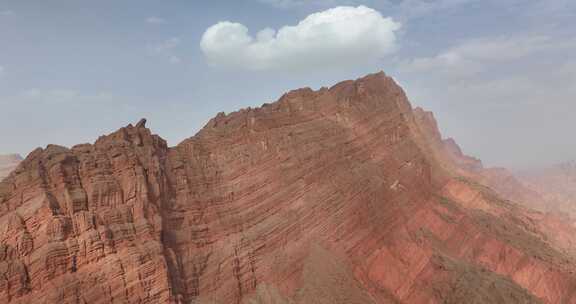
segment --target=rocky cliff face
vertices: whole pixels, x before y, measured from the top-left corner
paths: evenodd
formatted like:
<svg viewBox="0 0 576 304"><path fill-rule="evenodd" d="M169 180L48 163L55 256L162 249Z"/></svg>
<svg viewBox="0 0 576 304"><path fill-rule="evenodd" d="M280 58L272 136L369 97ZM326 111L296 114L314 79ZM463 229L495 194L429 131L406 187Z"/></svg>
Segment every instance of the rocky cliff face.
<svg viewBox="0 0 576 304"><path fill-rule="evenodd" d="M305 88L287 93L275 103L227 114L220 113L197 134L172 148L146 128L144 120L87 144L68 148L52 146L32 152L13 174L0 184L0 303L291 303L576 303L576 264L570 256L555 249L522 207L500 199L494 192L457 173L456 166L429 138L430 130L412 109L400 87L382 73L315 91Z"/></svg>
<svg viewBox="0 0 576 304"><path fill-rule="evenodd" d="M9 175L9 173L13 171L22 160L21 156L16 154L13 154L9 155L0 155L0 180L4 178Z"/></svg>
<svg viewBox="0 0 576 304"><path fill-rule="evenodd" d="M514 173L506 168L487 168L476 158L465 155L455 141L451 138L443 139L438 131L437 123L432 113L416 107L414 114L418 124L426 135L430 147L432 147L430 154L434 155L437 163L450 174L488 188L493 191L502 199L515 202L519 205L531 209L521 212L535 224L539 232L544 234L554 247L562 251L568 251L571 256L576 256L576 221L575 202L572 198L573 188L572 178L576 177L576 171L570 163L562 164L552 168ZM447 183L447 188L451 187L452 183Z"/></svg>
<svg viewBox="0 0 576 304"><path fill-rule="evenodd" d="M424 134L429 145L432 149L431 154L435 155L435 160L450 174L473 180L496 191L502 198L516 202L533 209L544 212L547 211L547 200L542 194L516 177L514 173L505 168L495 167L484 167L482 163L479 159L464 154L455 140L451 138L443 139L438 129L437 123L432 112L425 111L420 108L415 108L414 113L417 123Z"/></svg>

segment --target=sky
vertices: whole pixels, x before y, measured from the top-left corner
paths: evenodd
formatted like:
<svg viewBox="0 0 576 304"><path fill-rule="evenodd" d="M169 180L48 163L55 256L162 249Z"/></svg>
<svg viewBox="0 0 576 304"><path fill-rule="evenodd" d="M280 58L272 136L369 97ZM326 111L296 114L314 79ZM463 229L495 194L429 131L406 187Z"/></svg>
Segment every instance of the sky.
<svg viewBox="0 0 576 304"><path fill-rule="evenodd" d="M53 144L68 146L93 141L98 137L146 117L150 128L173 145L193 135L215 114L274 101L286 91L301 87L319 88L382 70L394 77L406 91L413 105L434 111L445 137L454 137L466 153L481 158L486 165L519 168L542 166L576 158L576 118L576 0L219 0L203 1L181 0L162 1L158 0L0 0L0 154L19 153L25 156L35 148Z"/></svg>

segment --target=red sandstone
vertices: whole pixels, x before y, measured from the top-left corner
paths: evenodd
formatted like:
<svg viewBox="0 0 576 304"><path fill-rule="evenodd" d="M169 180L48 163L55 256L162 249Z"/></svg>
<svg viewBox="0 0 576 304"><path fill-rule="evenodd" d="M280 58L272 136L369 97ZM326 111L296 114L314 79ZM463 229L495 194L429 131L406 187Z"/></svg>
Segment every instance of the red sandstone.
<svg viewBox="0 0 576 304"><path fill-rule="evenodd" d="M33 151L0 186L0 303L289 303L576 303L576 264L573 258L554 247L525 208L505 200L476 180L483 169L477 160L465 157L450 141L442 143L436 127L417 110L413 111L402 89L381 72L321 90L301 89L286 94L276 103L216 116L198 134L171 148L159 136L151 134L144 121L125 127L92 143L68 148L53 146Z"/></svg>

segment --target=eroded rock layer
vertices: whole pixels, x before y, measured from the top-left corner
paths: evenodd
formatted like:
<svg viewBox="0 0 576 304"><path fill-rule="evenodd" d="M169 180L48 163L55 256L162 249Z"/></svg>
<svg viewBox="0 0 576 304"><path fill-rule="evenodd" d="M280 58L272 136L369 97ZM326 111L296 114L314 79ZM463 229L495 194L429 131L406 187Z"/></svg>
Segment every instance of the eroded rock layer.
<svg viewBox="0 0 576 304"><path fill-rule="evenodd" d="M95 143L67 148L52 146L32 152L13 174L0 185L0 302L13 303L464 303L576 303L576 264L569 256L553 248L523 208L498 197L491 190L455 173L456 164L429 139L431 131L412 109L402 89L382 73L319 90L301 89L285 94L279 101L258 108L217 115L198 134L171 148L145 127L145 120L98 139Z"/></svg>

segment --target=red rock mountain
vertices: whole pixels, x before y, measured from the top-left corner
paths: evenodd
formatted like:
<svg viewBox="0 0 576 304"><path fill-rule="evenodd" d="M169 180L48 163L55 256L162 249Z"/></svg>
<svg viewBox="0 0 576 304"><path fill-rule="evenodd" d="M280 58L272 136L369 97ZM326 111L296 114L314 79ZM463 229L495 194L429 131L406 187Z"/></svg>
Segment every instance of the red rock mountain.
<svg viewBox="0 0 576 304"><path fill-rule="evenodd" d="M145 127L145 120L98 139L95 143L66 148L55 146L34 150L0 186L0 303L470 303L576 303L576 262L572 256L556 248L524 207L503 199L469 173L481 170L477 161L463 156L450 141L438 145L439 132L421 110L413 110L401 88L382 72L320 90L302 89L287 93L275 103L214 117L198 134L173 147Z"/></svg>
<svg viewBox="0 0 576 304"><path fill-rule="evenodd" d="M419 124L428 135L428 143L432 146L437 159L451 174L460 177L455 181L447 183L443 190L460 192L458 180L463 178L489 188L497 194L502 199L512 201L530 209L522 213L538 226L539 232L545 234L550 244L562 251L569 251L569 255L576 256L576 203L573 199L572 181L576 174L570 163L559 165L553 168L527 171L516 174L505 168L485 168L479 160L463 154L460 148L453 139L442 139L437 127L437 123L432 113L418 108L413 112Z"/></svg>
<svg viewBox="0 0 576 304"><path fill-rule="evenodd" d="M0 180L8 176L11 171L16 168L16 167L22 159L20 155L15 154L12 154L8 155L0 155Z"/></svg>
<svg viewBox="0 0 576 304"><path fill-rule="evenodd" d="M494 191L504 199L520 203L525 206L538 211L547 212L548 210L546 198L539 192L516 177L514 173L505 168L486 168L479 159L465 155L453 138L443 139L438 129L437 123L432 112L425 111L420 108L415 108L414 115L418 124L425 133L428 144L432 147L433 153L436 159L451 175L472 180L489 188Z"/></svg>

